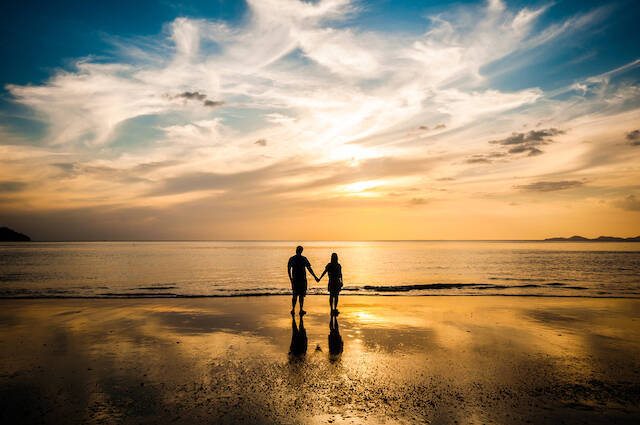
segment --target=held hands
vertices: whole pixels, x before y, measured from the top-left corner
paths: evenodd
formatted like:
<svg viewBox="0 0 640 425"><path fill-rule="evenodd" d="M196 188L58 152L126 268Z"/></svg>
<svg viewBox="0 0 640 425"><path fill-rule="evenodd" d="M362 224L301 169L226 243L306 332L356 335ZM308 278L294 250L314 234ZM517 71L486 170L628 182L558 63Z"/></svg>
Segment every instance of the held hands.
<svg viewBox="0 0 640 425"><path fill-rule="evenodd" d="M317 283L320 281L320 280L321 279L316 276L314 276Z"/></svg>

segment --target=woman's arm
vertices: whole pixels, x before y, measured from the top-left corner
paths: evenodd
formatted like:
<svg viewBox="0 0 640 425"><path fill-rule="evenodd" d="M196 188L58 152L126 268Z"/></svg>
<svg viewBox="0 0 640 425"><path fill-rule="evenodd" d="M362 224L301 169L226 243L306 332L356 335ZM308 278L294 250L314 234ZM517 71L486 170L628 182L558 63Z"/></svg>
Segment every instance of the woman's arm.
<svg viewBox="0 0 640 425"><path fill-rule="evenodd" d="M326 267L325 269L319 278L317 278L317 282L319 282L324 276L327 272Z"/></svg>

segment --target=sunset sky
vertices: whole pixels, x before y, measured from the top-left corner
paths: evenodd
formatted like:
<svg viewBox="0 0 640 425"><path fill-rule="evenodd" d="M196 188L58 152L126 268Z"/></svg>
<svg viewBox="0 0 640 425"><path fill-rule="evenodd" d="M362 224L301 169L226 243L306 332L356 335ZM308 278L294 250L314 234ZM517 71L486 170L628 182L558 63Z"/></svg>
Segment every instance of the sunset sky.
<svg viewBox="0 0 640 425"><path fill-rule="evenodd" d="M3 6L1 22L0 171L0 225L7 225L38 240L175 239L534 239L552 236L640 235L640 9L635 1L471 1L366 1L212 0L208 1L46 2L23 1Z"/></svg>

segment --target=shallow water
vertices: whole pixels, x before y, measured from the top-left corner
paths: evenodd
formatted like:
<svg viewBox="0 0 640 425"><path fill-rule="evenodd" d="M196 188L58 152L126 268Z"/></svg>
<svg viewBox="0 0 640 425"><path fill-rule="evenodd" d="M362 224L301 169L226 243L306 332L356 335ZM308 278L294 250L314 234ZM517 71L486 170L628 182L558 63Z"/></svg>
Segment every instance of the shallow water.
<svg viewBox="0 0 640 425"><path fill-rule="evenodd" d="M341 297L339 318L331 325L326 297L308 298L304 319L289 316L289 296L260 298L1 300L0 310L0 423L162 424L166 423L359 424L559 424L638 423L640 416L640 301L623 299L491 297ZM342 340L341 349L332 354L331 337ZM294 341L299 350L290 354Z"/></svg>
<svg viewBox="0 0 640 425"><path fill-rule="evenodd" d="M640 243L497 242L391 241L355 242L304 242L305 254L318 274L323 270L332 252L338 252L343 269L346 293L373 295L530 295L640 298ZM0 243L0 297L146 297L272 295L288 293L290 287L286 272L287 259L294 254L295 242L42 242L38 243ZM310 293L326 293L326 279L317 285L309 276Z"/></svg>

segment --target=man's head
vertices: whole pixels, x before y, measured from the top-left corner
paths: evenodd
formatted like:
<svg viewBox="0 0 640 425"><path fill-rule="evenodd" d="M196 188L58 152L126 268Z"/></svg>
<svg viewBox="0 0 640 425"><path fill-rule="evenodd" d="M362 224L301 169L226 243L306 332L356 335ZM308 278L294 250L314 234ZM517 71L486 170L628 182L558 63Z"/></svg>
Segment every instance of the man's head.
<svg viewBox="0 0 640 425"><path fill-rule="evenodd" d="M300 255L303 251L303 247L301 246L297 246L296 250L296 254Z"/></svg>

